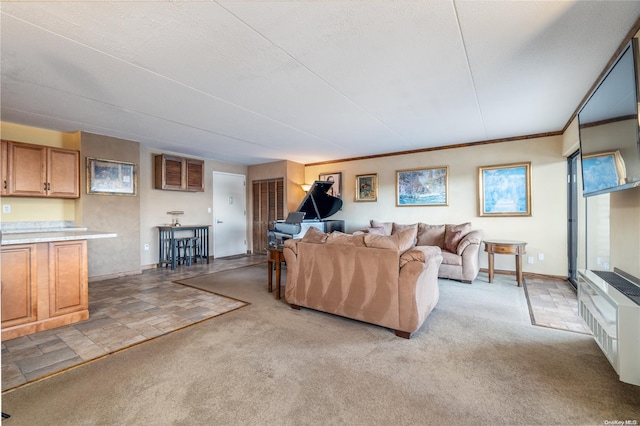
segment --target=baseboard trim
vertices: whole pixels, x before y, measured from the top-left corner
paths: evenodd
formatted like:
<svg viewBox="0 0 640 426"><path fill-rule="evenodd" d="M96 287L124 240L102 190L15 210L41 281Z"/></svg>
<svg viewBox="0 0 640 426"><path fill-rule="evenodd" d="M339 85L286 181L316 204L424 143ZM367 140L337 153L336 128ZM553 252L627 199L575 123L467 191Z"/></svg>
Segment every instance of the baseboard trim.
<svg viewBox="0 0 640 426"><path fill-rule="evenodd" d="M138 275L142 274L142 266L141 269L140 269L133 271L128 271L111 274L96 276L89 277L88 280L89 283L94 282L107 280L111 279L124 277L127 276Z"/></svg>
<svg viewBox="0 0 640 426"><path fill-rule="evenodd" d="M562 276L543 274L523 272L523 278L527 278L550 279L564 281L568 281L568 276ZM515 271L501 270L494 270L494 273L497 274L514 276L516 275ZM488 269L484 268L480 268L480 272L488 273Z"/></svg>

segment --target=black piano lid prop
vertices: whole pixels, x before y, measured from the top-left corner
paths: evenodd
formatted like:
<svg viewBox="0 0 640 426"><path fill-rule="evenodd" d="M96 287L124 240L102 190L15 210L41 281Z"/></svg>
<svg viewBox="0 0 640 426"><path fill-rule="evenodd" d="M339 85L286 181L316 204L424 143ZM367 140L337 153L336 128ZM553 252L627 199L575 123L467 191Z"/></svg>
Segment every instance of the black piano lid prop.
<svg viewBox="0 0 640 426"><path fill-rule="evenodd" d="M315 181L300 204L296 211L305 213L304 220L320 220L331 216L337 212L342 208L343 202L341 199L328 195L327 192L333 184L333 182L327 181Z"/></svg>

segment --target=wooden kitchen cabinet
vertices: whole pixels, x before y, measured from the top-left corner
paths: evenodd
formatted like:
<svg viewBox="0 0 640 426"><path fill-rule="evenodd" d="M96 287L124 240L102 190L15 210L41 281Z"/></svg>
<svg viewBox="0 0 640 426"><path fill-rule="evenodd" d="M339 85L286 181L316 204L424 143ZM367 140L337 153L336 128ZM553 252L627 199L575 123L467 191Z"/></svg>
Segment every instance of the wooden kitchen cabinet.
<svg viewBox="0 0 640 426"><path fill-rule="evenodd" d="M87 247L86 240L74 241L49 243L49 313L50 317L58 316L88 309L88 282L87 259Z"/></svg>
<svg viewBox="0 0 640 426"><path fill-rule="evenodd" d="M155 155L155 179L154 181L156 189L184 191L204 192L204 161L200 160L164 154Z"/></svg>
<svg viewBox="0 0 640 426"><path fill-rule="evenodd" d="M37 280L36 257L36 246L33 244L12 246L2 249L1 260L2 276L1 283L2 329L35 321L37 317Z"/></svg>
<svg viewBox="0 0 640 426"><path fill-rule="evenodd" d="M79 187L79 151L7 141L7 189L5 195L10 196L63 198L79 198L80 194Z"/></svg>
<svg viewBox="0 0 640 426"><path fill-rule="evenodd" d="M1 170L0 178L2 181L2 185L0 189L0 195L6 195L8 187L8 142L4 140L1 140L1 163L0 172Z"/></svg>
<svg viewBox="0 0 640 426"><path fill-rule="evenodd" d="M1 254L2 336L3 341L89 319L88 297L87 240L72 240L29 244L3 245Z"/></svg>

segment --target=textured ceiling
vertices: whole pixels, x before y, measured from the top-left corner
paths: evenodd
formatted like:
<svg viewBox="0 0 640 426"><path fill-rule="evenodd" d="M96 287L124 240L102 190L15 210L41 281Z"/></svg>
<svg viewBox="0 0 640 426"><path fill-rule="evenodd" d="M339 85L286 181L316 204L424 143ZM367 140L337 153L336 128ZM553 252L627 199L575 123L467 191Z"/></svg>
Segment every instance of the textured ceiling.
<svg viewBox="0 0 640 426"><path fill-rule="evenodd" d="M569 119L640 15L640 1L339 1L266 1L106 2L1 2L1 120L60 131L84 131L137 141L156 149L249 165L284 159L307 163L559 131Z"/></svg>

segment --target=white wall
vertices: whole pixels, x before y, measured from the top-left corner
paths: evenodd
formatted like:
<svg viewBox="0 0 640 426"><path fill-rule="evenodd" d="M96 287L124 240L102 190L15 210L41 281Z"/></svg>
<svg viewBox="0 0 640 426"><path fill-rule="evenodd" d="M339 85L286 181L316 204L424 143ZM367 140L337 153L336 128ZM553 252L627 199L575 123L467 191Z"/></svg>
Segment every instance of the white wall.
<svg viewBox="0 0 640 426"><path fill-rule="evenodd" d="M305 167L305 181L312 182L322 172L342 172L344 205L342 210L331 218L345 220L347 233L367 227L370 219L408 223L422 222L434 224L472 222L473 227L483 229L486 238L521 240L527 242L527 254L535 259L533 264L524 263L524 272L567 277L567 259L566 158L562 155L563 141L561 136L525 140L438 150L427 152L327 164ZM532 217L480 217L478 191L479 167L531 161L532 187ZM449 206L434 207L395 207L396 170L435 166L449 166ZM354 202L355 192L355 175L377 173L379 185L377 202ZM515 271L514 256L496 256L496 269ZM487 268L487 257L483 252L480 257L481 268ZM538 253L544 253L545 261L538 261Z"/></svg>

